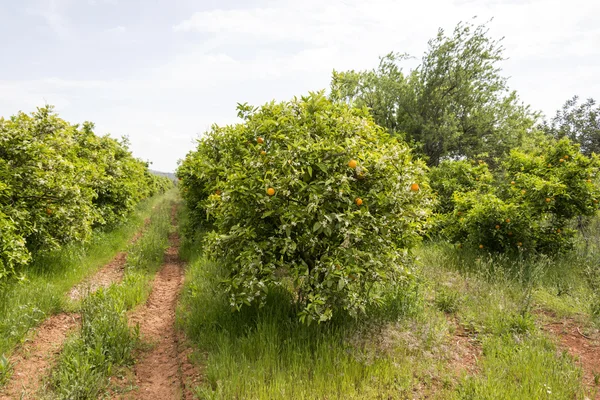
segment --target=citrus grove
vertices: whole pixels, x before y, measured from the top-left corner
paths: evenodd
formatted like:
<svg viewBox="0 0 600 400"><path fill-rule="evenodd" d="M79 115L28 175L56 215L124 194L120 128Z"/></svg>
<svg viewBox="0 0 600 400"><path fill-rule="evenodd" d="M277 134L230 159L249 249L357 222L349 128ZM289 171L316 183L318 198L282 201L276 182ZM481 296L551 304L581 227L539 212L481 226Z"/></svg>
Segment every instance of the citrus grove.
<svg viewBox="0 0 600 400"><path fill-rule="evenodd" d="M169 179L152 175L148 169L148 164L132 156L125 140L119 141L107 136L98 136L93 133L94 124L73 125L59 118L50 107L44 107L31 114L20 113L7 119L0 118L0 279L16 274L38 253L56 249L70 242L83 241L89 238L93 228L111 226L123 221L140 200L159 192L164 192L171 184Z"/></svg>

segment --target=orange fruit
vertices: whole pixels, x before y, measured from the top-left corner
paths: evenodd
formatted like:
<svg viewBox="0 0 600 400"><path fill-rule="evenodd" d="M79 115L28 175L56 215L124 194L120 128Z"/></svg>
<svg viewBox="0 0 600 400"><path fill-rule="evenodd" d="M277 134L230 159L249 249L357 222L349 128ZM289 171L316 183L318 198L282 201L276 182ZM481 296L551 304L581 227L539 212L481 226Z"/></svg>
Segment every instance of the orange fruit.
<svg viewBox="0 0 600 400"><path fill-rule="evenodd" d="M511 181L511 185L515 185L515 182L513 181Z"/></svg>
<svg viewBox="0 0 600 400"><path fill-rule="evenodd" d="M497 225L496 224L495 229L499 230L497 229L500 229L500 227L501 226Z"/></svg>
<svg viewBox="0 0 600 400"><path fill-rule="evenodd" d="M50 208L46 208L46 212L49 216L50 215L52 214L52 210Z"/></svg>
<svg viewBox="0 0 600 400"><path fill-rule="evenodd" d="M355 199L355 203L357 206L361 206L363 204L363 200L361 198L357 198Z"/></svg>
<svg viewBox="0 0 600 400"><path fill-rule="evenodd" d="M561 233L561 229L557 229L557 233Z"/></svg>
<svg viewBox="0 0 600 400"><path fill-rule="evenodd" d="M526 193L526 190L522 190L521 193L524 194Z"/></svg>
<svg viewBox="0 0 600 400"><path fill-rule="evenodd" d="M546 198L545 200L546 202L550 202L551 200L551 198Z"/></svg>
<svg viewBox="0 0 600 400"><path fill-rule="evenodd" d="M266 151L263 150L259 153L264 156L265 154L266 156Z"/></svg>
<svg viewBox="0 0 600 400"><path fill-rule="evenodd" d="M260 144L264 143L264 139L262 137L258 137L257 140L258 143Z"/></svg>
<svg viewBox="0 0 600 400"><path fill-rule="evenodd" d="M504 221L506 221L506 223L510 223L511 220L508 218Z"/></svg>
<svg viewBox="0 0 600 400"><path fill-rule="evenodd" d="M415 192L418 191L420 189L418 184L417 183L413 183L410 188L412 192L413 191Z"/></svg>
<svg viewBox="0 0 600 400"><path fill-rule="evenodd" d="M348 162L348 167L353 168L351 169L355 169L357 166L357 161L353 159Z"/></svg>
<svg viewBox="0 0 600 400"><path fill-rule="evenodd" d="M567 155L566 155L562 158L567 159L570 157Z"/></svg>
<svg viewBox="0 0 600 400"><path fill-rule="evenodd" d="M589 183L593 182L589 179L585 182Z"/></svg>
<svg viewBox="0 0 600 400"><path fill-rule="evenodd" d="M480 249L483 249L484 247L483 243L482 245L481 243L479 246Z"/></svg>
<svg viewBox="0 0 600 400"><path fill-rule="evenodd" d="M522 242L518 242L517 245L519 247L523 246L522 245Z"/></svg>
<svg viewBox="0 0 600 400"><path fill-rule="evenodd" d="M549 162L548 167L551 167L551 164Z"/></svg>
<svg viewBox="0 0 600 400"><path fill-rule="evenodd" d="M275 192L274 188L270 187L269 187L266 192L269 196L273 196L275 193Z"/></svg>
<svg viewBox="0 0 600 400"><path fill-rule="evenodd" d="M561 163L565 161L562 157L559 161L560 163L561 161Z"/></svg>

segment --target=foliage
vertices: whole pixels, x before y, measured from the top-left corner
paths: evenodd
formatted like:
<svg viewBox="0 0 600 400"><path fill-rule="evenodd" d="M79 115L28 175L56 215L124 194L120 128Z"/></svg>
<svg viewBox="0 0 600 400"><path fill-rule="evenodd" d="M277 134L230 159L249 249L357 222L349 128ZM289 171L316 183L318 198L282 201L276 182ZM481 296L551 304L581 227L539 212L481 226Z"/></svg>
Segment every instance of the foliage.
<svg viewBox="0 0 600 400"><path fill-rule="evenodd" d="M575 96L569 99L550 121L544 121L541 125L541 129L554 138L559 139L565 137L576 143L580 144L582 152L588 156L593 153L600 154L600 108L594 99L590 98L583 103L579 104L579 97Z"/></svg>
<svg viewBox="0 0 600 400"><path fill-rule="evenodd" d="M148 164L132 157L125 141L118 141L107 136L99 137L92 132L93 124L85 123L82 127L71 125L54 114L51 107L44 107L29 115L20 113L8 119L0 119L0 278L17 273L20 268L31 260L32 255L58 248L70 242L88 240L93 226L121 223L141 199L165 189L164 179L148 175Z"/></svg>
<svg viewBox="0 0 600 400"><path fill-rule="evenodd" d="M455 205L454 192L466 192L475 190L486 191L490 188L489 184L493 181L493 177L489 170L487 163L480 160L477 163L466 160L453 161L445 160L437 167L430 169L430 185L437 197L438 201L436 205L435 212L440 214L444 214L454 210Z"/></svg>
<svg viewBox="0 0 600 400"><path fill-rule="evenodd" d="M591 216L597 211L600 194L597 183L599 166L597 157L589 158L580 153L578 147L566 139L542 144L537 151L526 152L515 148L500 164L493 177L486 170L482 171L481 182L461 183L467 181L476 167L469 168L462 160L457 166L451 162L442 164L432 173L438 180L432 186L444 189L441 203L447 206L439 218L445 234L454 242L463 245L498 252L522 250L531 250L543 253L552 253L570 248L575 231L568 222L576 216ZM456 182L460 182L450 199L451 189Z"/></svg>
<svg viewBox="0 0 600 400"><path fill-rule="evenodd" d="M448 37L441 28L436 37L428 42L429 46L419 66L405 74L399 66L408 56L391 53L381 59L378 69L367 71L332 72L331 95L333 99L346 101L361 107L366 106L370 108L376 123L411 142L420 153L428 158L429 165L438 165L443 159L455 157L473 157L486 152L489 156L488 160L506 153L512 148L519 145L537 117L529 108L521 104L515 92L509 90L506 78L501 76L497 64L504 59L501 43L488 37L488 30L485 25L475 26L469 23L460 23L454 30L452 35Z"/></svg>
<svg viewBox="0 0 600 400"><path fill-rule="evenodd" d="M199 142L197 151L189 154L178 171L184 198L194 218L212 218L214 229L208 236L208 252L227 266L229 274L225 282L231 305L237 308L262 300L276 286L288 287L299 307L301 320L329 320L335 310L346 310L354 314L381 300L383 284L409 278L409 258L406 250L419 240L431 205L424 164L412 160L409 147L390 136L373 123L365 109L352 109L342 103L332 103L321 94L313 94L287 103L269 103L259 109L241 105L238 112L245 122L233 126L215 127Z"/></svg>

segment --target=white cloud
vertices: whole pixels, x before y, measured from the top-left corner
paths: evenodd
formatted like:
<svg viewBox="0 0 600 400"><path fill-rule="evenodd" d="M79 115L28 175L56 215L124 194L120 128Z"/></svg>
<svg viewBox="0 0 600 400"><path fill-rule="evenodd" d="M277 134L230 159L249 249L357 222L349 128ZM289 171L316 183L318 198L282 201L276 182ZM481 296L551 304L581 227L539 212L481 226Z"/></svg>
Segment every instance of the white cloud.
<svg viewBox="0 0 600 400"><path fill-rule="evenodd" d="M70 2L70 0L38 0L35 5L27 8L27 11L31 14L42 18L47 26L58 36L62 38L68 37L70 33L67 20L64 13L66 8Z"/></svg>
<svg viewBox="0 0 600 400"><path fill-rule="evenodd" d="M126 27L122 26L117 26L107 30L106 32L110 34L122 34L126 32L127 31Z"/></svg>

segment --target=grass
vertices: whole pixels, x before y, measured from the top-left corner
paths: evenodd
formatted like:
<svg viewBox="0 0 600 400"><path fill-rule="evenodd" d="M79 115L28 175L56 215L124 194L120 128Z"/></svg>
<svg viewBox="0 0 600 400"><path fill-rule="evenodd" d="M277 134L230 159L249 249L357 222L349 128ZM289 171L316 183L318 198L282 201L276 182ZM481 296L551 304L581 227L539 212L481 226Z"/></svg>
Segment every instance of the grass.
<svg viewBox="0 0 600 400"><path fill-rule="evenodd" d="M233 314L219 285L224 273L219 264L204 257L197 237L188 237L182 248L182 256L189 260L186 282L178 312L178 323L197 347L196 361L202 365L203 380L196 390L199 399L371 399L435 398L443 399L583 399L591 393L582 384L582 371L569 355L557 348L554 340L542 328L537 313L542 308L558 315L574 317L591 324L598 299L597 270L587 271L582 265L600 265L600 246L596 231L581 239L573 252L555 258L490 256L482 253L460 251L440 242L425 243L416 249L418 285L387 301L385 310L372 317L356 320L343 315L325 324L306 326L298 322L289 294L282 291L271 293L264 307L247 307Z"/></svg>
<svg viewBox="0 0 600 400"><path fill-rule="evenodd" d="M133 351L139 346L139 327L129 327L126 312L146 300L150 292L152 278L162 263L164 252L168 245L168 235L172 228L170 219L171 205L173 194L164 198L154 211L150 225L139 240L127 248L128 253L123 281L89 295L81 303L82 326L80 331L69 339L62 352L50 378L51 397L62 399L96 399L109 383L108 378L120 367L133 365L134 359Z"/></svg>
<svg viewBox="0 0 600 400"><path fill-rule="evenodd" d="M129 328L125 314L126 310L124 302L116 296L112 295L109 290L99 289L98 291L84 299L81 312L82 320L81 334L73 336L65 345L51 378L51 385L54 390L54 396L61 399L96 399L106 384L106 377L111 374L115 366L131 365L133 361L132 351L136 347L139 336L139 330Z"/></svg>
<svg viewBox="0 0 600 400"><path fill-rule="evenodd" d="M65 295L74 285L95 272L114 257L117 252L123 250L135 232L140 230L146 218L151 215L153 207L159 202L160 198L153 198L142 202L128 220L123 224L110 231L97 230L88 243L68 245L62 249L40 257L24 270L21 279L3 283L0 287L0 354L8 354L16 344L23 340L31 328L37 326L49 315L60 312L66 305Z"/></svg>
<svg viewBox="0 0 600 400"><path fill-rule="evenodd" d="M298 322L289 297L285 292L272 293L263 308L249 307L236 314L232 313L218 285L220 273L218 266L200 257L192 261L190 268L182 306L179 311L179 321L185 326L189 337L197 343L201 350L208 352L204 374L205 383L196 390L200 399L225 399L248 398L270 399L337 398L387 398L392 393L409 387L410 379L397 380L397 370L401 369L407 374L413 367L407 359L380 356L385 350L376 344L369 342L359 326L351 319L326 324L306 326Z"/></svg>

